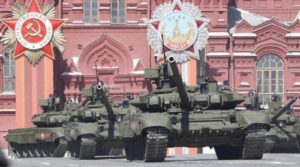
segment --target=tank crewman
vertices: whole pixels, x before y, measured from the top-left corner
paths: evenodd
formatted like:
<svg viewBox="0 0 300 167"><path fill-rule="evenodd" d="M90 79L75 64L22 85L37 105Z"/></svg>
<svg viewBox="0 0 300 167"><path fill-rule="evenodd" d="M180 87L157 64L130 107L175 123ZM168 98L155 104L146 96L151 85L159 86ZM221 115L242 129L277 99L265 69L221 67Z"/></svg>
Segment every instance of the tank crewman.
<svg viewBox="0 0 300 167"><path fill-rule="evenodd" d="M258 107L256 106L255 105L255 97L256 99L254 91L250 91L249 93L248 91L248 96L245 100L244 103L243 103L246 108L246 109L250 110L254 110Z"/></svg>

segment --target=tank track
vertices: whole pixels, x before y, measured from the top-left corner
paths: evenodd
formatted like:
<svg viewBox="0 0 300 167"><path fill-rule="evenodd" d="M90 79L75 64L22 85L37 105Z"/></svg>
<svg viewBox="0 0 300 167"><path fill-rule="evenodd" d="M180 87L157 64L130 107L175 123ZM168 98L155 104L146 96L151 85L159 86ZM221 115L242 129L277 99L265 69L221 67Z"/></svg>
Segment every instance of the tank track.
<svg viewBox="0 0 300 167"><path fill-rule="evenodd" d="M84 159L93 159L96 153L96 141L94 137L81 137L81 139L79 139L73 142L71 145L70 149L71 155L73 158Z"/></svg>
<svg viewBox="0 0 300 167"><path fill-rule="evenodd" d="M167 133L165 130L155 129L150 129L152 130L148 130L148 132L146 140L145 157L144 161L147 162L163 162L166 156L167 145L168 137Z"/></svg>
<svg viewBox="0 0 300 167"><path fill-rule="evenodd" d="M158 129L154 128L148 130L146 136L139 135L131 139L127 139L125 142L125 147L126 159L130 161L139 160L143 160L146 162L161 162L165 160L166 154L167 140L168 142L167 135L167 131L164 129Z"/></svg>
<svg viewBox="0 0 300 167"><path fill-rule="evenodd" d="M242 155L242 159L262 159L264 151L265 140L266 138L265 134L266 132L266 128L262 126L260 126L256 125L258 126L253 126L247 129L246 135L244 139L244 145Z"/></svg>
<svg viewBox="0 0 300 167"><path fill-rule="evenodd" d="M24 144L10 143L9 151L12 157L21 158L42 157L63 157L65 154L67 150L67 143L65 140L61 139L60 139L58 143L47 142L32 144Z"/></svg>

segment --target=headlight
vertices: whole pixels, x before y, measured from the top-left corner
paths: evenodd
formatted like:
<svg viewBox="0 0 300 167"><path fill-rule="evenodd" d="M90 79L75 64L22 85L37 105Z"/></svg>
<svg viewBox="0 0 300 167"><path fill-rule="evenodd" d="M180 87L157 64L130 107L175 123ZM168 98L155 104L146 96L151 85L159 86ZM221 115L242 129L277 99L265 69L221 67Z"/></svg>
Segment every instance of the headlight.
<svg viewBox="0 0 300 167"><path fill-rule="evenodd" d="M278 120L276 123L278 127L283 128L286 126L286 122L282 120Z"/></svg>

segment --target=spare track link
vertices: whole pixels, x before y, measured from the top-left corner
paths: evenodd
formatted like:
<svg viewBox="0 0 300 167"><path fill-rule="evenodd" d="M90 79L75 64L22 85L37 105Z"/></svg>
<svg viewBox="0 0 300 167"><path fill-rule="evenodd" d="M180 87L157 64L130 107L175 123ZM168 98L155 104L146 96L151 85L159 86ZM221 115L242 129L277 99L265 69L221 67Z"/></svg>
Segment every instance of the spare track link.
<svg viewBox="0 0 300 167"><path fill-rule="evenodd" d="M148 132L146 140L145 157L144 161L147 162L163 162L166 156L167 145L168 137L167 132L163 129L150 129L152 130L148 130Z"/></svg>
<svg viewBox="0 0 300 167"><path fill-rule="evenodd" d="M242 154L242 159L262 159L264 151L265 140L266 136L265 137L266 129L262 126L255 126L247 130L247 134L245 137L244 142L244 146Z"/></svg>
<svg viewBox="0 0 300 167"><path fill-rule="evenodd" d="M78 159L93 159L96 153L96 142L94 138L92 137L82 137L81 140L79 155Z"/></svg>

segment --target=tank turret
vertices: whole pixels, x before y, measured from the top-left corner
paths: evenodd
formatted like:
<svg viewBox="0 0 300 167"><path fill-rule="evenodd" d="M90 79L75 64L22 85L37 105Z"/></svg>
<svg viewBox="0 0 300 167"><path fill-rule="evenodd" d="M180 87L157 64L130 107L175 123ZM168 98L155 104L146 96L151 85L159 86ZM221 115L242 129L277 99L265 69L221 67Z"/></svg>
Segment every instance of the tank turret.
<svg viewBox="0 0 300 167"><path fill-rule="evenodd" d="M282 107L272 116L271 121L272 123L276 122L276 120L290 108L292 104L294 104L297 100L298 98L297 97L293 97L289 102Z"/></svg>

